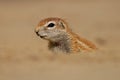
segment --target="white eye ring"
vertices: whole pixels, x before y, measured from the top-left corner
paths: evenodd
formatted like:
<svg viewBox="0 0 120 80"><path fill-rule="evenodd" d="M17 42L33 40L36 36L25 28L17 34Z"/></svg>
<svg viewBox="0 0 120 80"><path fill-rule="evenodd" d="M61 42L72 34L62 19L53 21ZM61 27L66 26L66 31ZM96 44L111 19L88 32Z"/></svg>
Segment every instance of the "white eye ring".
<svg viewBox="0 0 120 80"><path fill-rule="evenodd" d="M53 21L50 21L44 25L49 29L52 29L56 27L55 24L57 22Z"/></svg>

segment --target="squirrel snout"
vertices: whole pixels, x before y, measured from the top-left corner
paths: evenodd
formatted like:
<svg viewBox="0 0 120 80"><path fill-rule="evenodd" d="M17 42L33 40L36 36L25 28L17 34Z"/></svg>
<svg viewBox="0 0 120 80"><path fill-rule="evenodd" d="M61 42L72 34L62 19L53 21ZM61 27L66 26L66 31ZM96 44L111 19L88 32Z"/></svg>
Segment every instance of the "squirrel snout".
<svg viewBox="0 0 120 80"><path fill-rule="evenodd" d="M38 37L39 35L39 31L35 31L35 32L37 35Z"/></svg>
<svg viewBox="0 0 120 80"><path fill-rule="evenodd" d="M35 30L36 35L40 37L40 38L44 38L48 35L47 34L46 35L44 31Z"/></svg>
<svg viewBox="0 0 120 80"><path fill-rule="evenodd" d="M36 31L34 32L38 35L36 36L39 36L39 27L37 26L34 31Z"/></svg>
<svg viewBox="0 0 120 80"><path fill-rule="evenodd" d="M37 35L38 37L39 35L39 31L40 30L36 29L34 30Z"/></svg>
<svg viewBox="0 0 120 80"><path fill-rule="evenodd" d="M39 31L36 31L37 36L40 36L42 39L44 36L39 35Z"/></svg>

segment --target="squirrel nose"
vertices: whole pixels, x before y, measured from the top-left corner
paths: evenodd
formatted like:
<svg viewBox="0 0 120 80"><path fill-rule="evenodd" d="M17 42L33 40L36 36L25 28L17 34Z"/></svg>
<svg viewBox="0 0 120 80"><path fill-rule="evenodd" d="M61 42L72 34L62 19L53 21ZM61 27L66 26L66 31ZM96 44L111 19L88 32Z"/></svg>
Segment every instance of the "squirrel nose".
<svg viewBox="0 0 120 80"><path fill-rule="evenodd" d="M39 35L39 31L35 31L37 35L38 37Z"/></svg>
<svg viewBox="0 0 120 80"><path fill-rule="evenodd" d="M39 27L37 26L34 31L36 31L34 32L38 35L36 36L39 36Z"/></svg>

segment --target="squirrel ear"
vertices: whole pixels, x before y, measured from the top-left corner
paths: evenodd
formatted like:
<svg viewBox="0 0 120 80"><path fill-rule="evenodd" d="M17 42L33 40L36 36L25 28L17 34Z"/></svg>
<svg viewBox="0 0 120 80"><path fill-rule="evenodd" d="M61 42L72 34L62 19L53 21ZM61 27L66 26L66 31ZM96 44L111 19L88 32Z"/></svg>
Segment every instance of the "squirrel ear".
<svg viewBox="0 0 120 80"><path fill-rule="evenodd" d="M65 29L65 25L66 26L61 20L60 23L59 23L62 28Z"/></svg>

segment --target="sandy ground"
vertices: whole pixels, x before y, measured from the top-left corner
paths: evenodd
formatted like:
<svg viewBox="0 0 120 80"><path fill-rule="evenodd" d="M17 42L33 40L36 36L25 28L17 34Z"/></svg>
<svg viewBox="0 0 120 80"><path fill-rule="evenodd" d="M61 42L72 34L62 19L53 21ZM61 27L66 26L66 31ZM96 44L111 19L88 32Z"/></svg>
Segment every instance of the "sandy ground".
<svg viewBox="0 0 120 80"><path fill-rule="evenodd" d="M120 1L114 0L103 0L99 1L95 0L90 1L88 0L68 0L66 1L62 0L58 1L53 0L49 1L45 0L38 1L34 1L30 0L32 1L0 1L0 80L120 80ZM47 41L45 41L36 36L37 35L33 32L35 27L41 19L45 18L48 17L60 17L66 20L69 24L73 31L95 43L98 47L100 49L96 52L92 53L80 53L68 55L64 54L54 54L47 49Z"/></svg>

